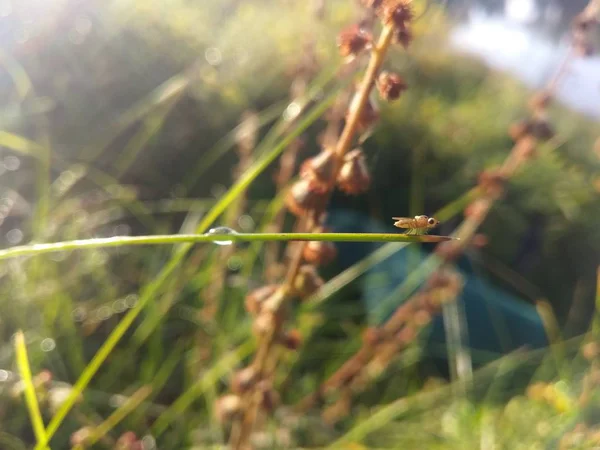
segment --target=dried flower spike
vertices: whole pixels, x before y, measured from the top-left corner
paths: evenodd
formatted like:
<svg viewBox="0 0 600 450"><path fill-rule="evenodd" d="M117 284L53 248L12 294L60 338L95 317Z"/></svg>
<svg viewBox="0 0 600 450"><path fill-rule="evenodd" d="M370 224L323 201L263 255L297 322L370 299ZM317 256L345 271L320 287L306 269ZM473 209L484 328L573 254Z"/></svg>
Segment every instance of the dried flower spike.
<svg viewBox="0 0 600 450"><path fill-rule="evenodd" d="M370 45L372 41L372 35L358 24L354 24L342 30L338 36L337 43L340 54L344 57L355 56L358 54Z"/></svg>
<svg viewBox="0 0 600 450"><path fill-rule="evenodd" d="M300 175L304 178L313 180L319 183L321 187L326 188L332 180L335 168L335 156L332 150L329 149L325 149L314 157L306 160L302 165L300 171Z"/></svg>
<svg viewBox="0 0 600 450"><path fill-rule="evenodd" d="M408 88L405 82L402 77L397 74L384 71L378 76L377 83L377 88L382 98L389 101L395 100L399 98L402 93Z"/></svg>
<svg viewBox="0 0 600 450"><path fill-rule="evenodd" d="M336 181L340 189L344 192L351 195L356 195L365 192L369 189L371 180L368 168L366 164L364 155L361 149L354 149L345 155L343 164L341 168Z"/></svg>
<svg viewBox="0 0 600 450"><path fill-rule="evenodd" d="M310 179L301 179L292 186L286 197L286 206L293 214L300 217L305 215L310 211L318 207L323 200L325 191L317 181Z"/></svg>
<svg viewBox="0 0 600 450"><path fill-rule="evenodd" d="M546 119L537 119L532 123L531 134L536 138L545 141L551 139L555 134L554 129Z"/></svg>
<svg viewBox="0 0 600 450"><path fill-rule="evenodd" d="M479 175L478 180L479 187L483 189L486 194L491 196L498 197L502 195L505 189L507 179L503 172L499 170L494 170L490 169L484 171Z"/></svg>

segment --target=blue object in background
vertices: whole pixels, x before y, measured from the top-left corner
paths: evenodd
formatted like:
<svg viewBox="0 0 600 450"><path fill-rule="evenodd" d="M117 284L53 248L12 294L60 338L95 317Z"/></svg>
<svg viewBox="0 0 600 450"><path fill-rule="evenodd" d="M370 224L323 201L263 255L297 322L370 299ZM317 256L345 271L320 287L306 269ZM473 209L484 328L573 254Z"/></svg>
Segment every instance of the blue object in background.
<svg viewBox="0 0 600 450"><path fill-rule="evenodd" d="M468 329L468 345L472 350L473 362L475 366L488 362L494 355L498 357L523 346L530 348L539 348L548 345L542 321L534 306L524 300L493 285L476 274L467 258L461 258L456 267L461 273L465 283L460 299L463 303ZM386 299L395 302L383 309L390 313L405 300L401 297L394 299L393 294L415 268L425 260L429 253L434 247L434 244L408 245L388 258L372 267L358 279L365 309L372 324L378 320L374 313L381 310ZM358 214L354 211L334 210L329 213L328 224L337 232L393 232L397 231L390 222L389 227ZM337 243L339 252L338 265L342 271L359 261L382 245L373 243ZM435 359L446 360L445 337L442 315L433 321L425 349L425 354Z"/></svg>

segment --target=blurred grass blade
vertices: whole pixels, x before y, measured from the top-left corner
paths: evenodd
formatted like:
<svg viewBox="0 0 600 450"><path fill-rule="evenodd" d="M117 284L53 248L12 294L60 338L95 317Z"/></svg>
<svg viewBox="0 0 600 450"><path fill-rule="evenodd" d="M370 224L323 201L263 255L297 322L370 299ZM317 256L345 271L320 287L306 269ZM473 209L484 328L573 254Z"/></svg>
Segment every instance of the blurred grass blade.
<svg viewBox="0 0 600 450"><path fill-rule="evenodd" d="M15 335L15 346L16 358L20 376L24 386L24 392L26 403L29 413L30 418L39 448L44 449L46 448L47 439L43 421L36 395L29 363L24 333L20 330ZM44 441L44 445L40 444Z"/></svg>
<svg viewBox="0 0 600 450"><path fill-rule="evenodd" d="M422 235L407 235L399 233L251 233L213 234L182 234L138 236L124 236L67 241L43 244L35 244L11 247L0 251L0 260L18 257L39 255L49 253L88 249L148 245L163 245L184 244L180 249L186 251L195 243L215 243L221 241L235 242L278 241L320 241L343 242L398 242L415 243L419 242L434 243L451 240L450 236Z"/></svg>
<svg viewBox="0 0 600 450"><path fill-rule="evenodd" d="M152 428L152 433L155 438L160 436L166 430L170 423L178 417L201 395L208 389L219 381L223 376L232 371L234 367L254 350L254 341L247 341L235 350L222 358L204 373L192 386L176 399L168 409L157 419Z"/></svg>
<svg viewBox="0 0 600 450"><path fill-rule="evenodd" d="M5 147L16 152L28 155L39 157L42 153L48 151L43 147L35 142L16 134L5 131L0 131L0 146Z"/></svg>
<svg viewBox="0 0 600 450"><path fill-rule="evenodd" d="M143 386L133 394L127 398L123 404L117 409L103 422L94 428L90 436L86 441L86 447L91 446L117 426L123 419L137 408L152 392L152 388L149 386Z"/></svg>

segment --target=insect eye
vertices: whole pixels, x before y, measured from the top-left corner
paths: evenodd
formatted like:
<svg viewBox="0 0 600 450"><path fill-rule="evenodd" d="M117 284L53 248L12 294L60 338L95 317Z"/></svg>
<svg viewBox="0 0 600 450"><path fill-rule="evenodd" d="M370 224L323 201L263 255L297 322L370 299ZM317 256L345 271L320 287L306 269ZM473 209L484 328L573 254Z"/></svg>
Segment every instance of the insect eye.
<svg viewBox="0 0 600 450"><path fill-rule="evenodd" d="M433 218L429 218L428 220L428 224L430 225L434 225L435 223L435 219Z"/></svg>

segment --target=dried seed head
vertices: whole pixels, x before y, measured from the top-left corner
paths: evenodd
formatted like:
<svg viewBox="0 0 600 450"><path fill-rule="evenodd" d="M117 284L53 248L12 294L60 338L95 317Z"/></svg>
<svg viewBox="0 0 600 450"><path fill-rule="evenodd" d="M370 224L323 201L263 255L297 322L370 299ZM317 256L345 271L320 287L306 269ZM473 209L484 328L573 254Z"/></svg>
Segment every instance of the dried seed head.
<svg viewBox="0 0 600 450"><path fill-rule="evenodd" d="M411 5L412 0L384 0L378 11L382 20L386 24L391 25L398 29L406 28L407 24L413 19L413 13Z"/></svg>
<svg viewBox="0 0 600 450"><path fill-rule="evenodd" d="M285 333L282 337L281 342L287 349L295 351L299 349L303 341L302 336L299 330L294 329Z"/></svg>
<svg viewBox="0 0 600 450"><path fill-rule="evenodd" d="M43 370L34 377L33 383L36 388L47 388L49 387L51 382L52 382L53 376L52 374L49 370L45 369L47 370Z"/></svg>
<svg viewBox="0 0 600 450"><path fill-rule="evenodd" d="M231 384L231 389L233 393L238 394L242 394L246 392L256 383L257 379L257 371L251 366L249 366L235 373L232 379Z"/></svg>
<svg viewBox="0 0 600 450"><path fill-rule="evenodd" d="M542 90L534 94L529 101L528 107L534 112L542 112L546 110L550 104L552 100L552 93L546 90Z"/></svg>
<svg viewBox="0 0 600 450"><path fill-rule="evenodd" d="M220 423L224 423L232 419L236 415L240 413L242 409L242 403L241 398L237 395L232 394L228 394L221 397L216 400L215 405L215 415L217 419Z"/></svg>
<svg viewBox="0 0 600 450"><path fill-rule="evenodd" d="M245 301L245 307L248 312L253 315L257 315L260 311L262 303L272 296L276 292L279 287L276 283L271 285L263 286L254 290L247 294Z"/></svg>
<svg viewBox="0 0 600 450"><path fill-rule="evenodd" d="M510 136L514 142L518 142L518 141L531 133L532 126L531 121L527 120L521 120L510 125L508 132Z"/></svg>
<svg viewBox="0 0 600 450"><path fill-rule="evenodd" d="M545 141L551 139L555 133L553 128L549 122L545 119L537 119L532 122L531 135L540 140Z"/></svg>
<svg viewBox="0 0 600 450"><path fill-rule="evenodd" d="M353 24L342 30L338 36L337 43L340 54L344 57L355 56L369 46L372 42L372 35L358 24Z"/></svg>
<svg viewBox="0 0 600 450"><path fill-rule="evenodd" d="M329 149L325 149L314 157L306 160L301 167L300 174L303 178L314 180L319 183L321 187L326 188L332 180L335 168L335 155L333 151Z"/></svg>
<svg viewBox="0 0 600 450"><path fill-rule="evenodd" d="M498 170L491 169L483 171L479 176L478 181L479 187L488 195L498 197L502 195L504 191L506 186L507 178L502 171Z"/></svg>
<svg viewBox="0 0 600 450"><path fill-rule="evenodd" d="M320 205L324 199L325 190L322 187L317 181L310 179L300 179L292 186L286 197L286 206L295 216L303 216Z"/></svg>
<svg viewBox="0 0 600 450"><path fill-rule="evenodd" d="M380 94L383 99L390 101L398 99L402 93L408 88L405 82L402 77L397 74L384 71L378 76L377 83L377 87Z"/></svg>
<svg viewBox="0 0 600 450"><path fill-rule="evenodd" d="M372 347L377 345L383 341L385 337L384 331L374 327L369 327L363 332L362 337L363 343L367 346Z"/></svg>
<svg viewBox="0 0 600 450"><path fill-rule="evenodd" d="M368 168L366 164L364 154L361 149L354 149L345 155L343 164L338 174L337 183L340 189L344 192L351 195L356 195L368 191L370 185L371 179Z"/></svg>
<svg viewBox="0 0 600 450"><path fill-rule="evenodd" d="M294 293L298 296L302 298L308 297L323 285L323 281L317 272L315 266L307 264L300 267L297 275L294 280Z"/></svg>
<svg viewBox="0 0 600 450"><path fill-rule="evenodd" d="M327 241L310 241L304 246L303 253L303 257L306 262L318 265L326 265L333 261L337 255L337 249L334 243ZM315 230L316 233L324 233L330 231L324 227L317 227Z"/></svg>
<svg viewBox="0 0 600 450"><path fill-rule="evenodd" d="M393 37L395 43L398 43L404 47L404 49L407 49L414 39L412 31L410 27L406 26L407 27L395 29Z"/></svg>

